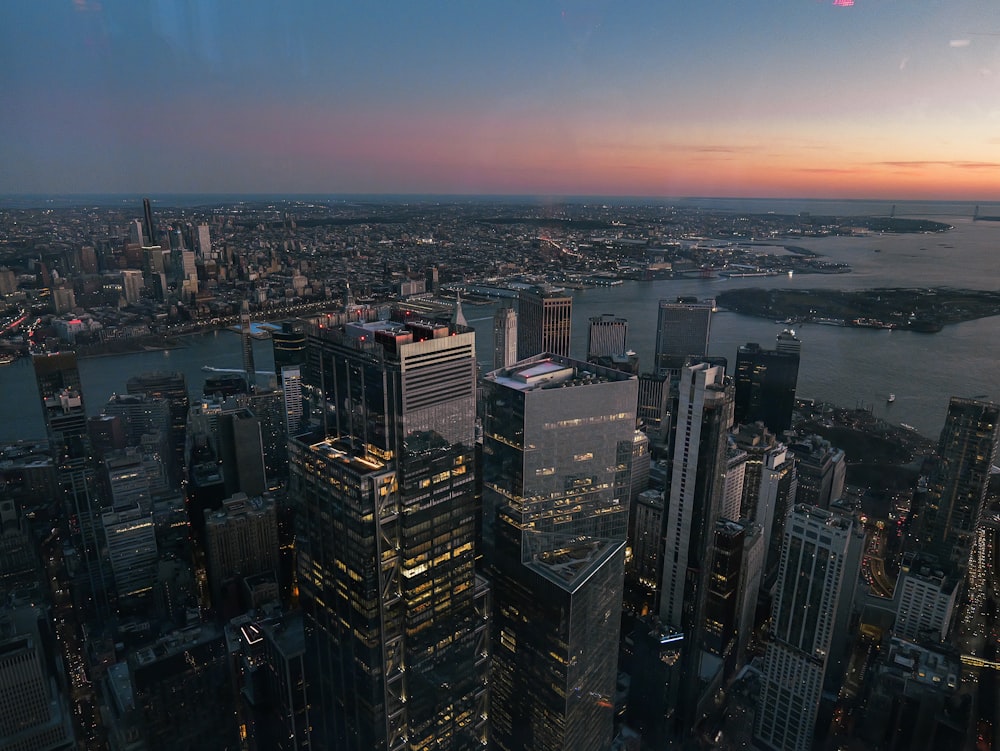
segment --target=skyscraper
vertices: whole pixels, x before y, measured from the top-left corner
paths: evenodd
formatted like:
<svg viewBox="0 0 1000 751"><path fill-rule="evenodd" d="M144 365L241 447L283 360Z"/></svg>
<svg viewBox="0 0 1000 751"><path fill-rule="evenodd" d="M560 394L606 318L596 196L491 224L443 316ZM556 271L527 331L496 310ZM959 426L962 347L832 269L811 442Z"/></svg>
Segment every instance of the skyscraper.
<svg viewBox="0 0 1000 751"><path fill-rule="evenodd" d="M572 297L559 290L543 286L520 291L517 318L517 343L518 359L522 360L544 352L568 357L570 353L571 321L572 315Z"/></svg>
<svg viewBox="0 0 1000 751"><path fill-rule="evenodd" d="M472 330L411 319L405 322L383 321L309 331L305 379L323 394L325 436L290 440L291 470L289 497L297 504L299 587L305 621L311 709L318 747L369 751L375 749L480 749L486 740L487 585L475 575L475 499L474 492L475 342Z"/></svg>
<svg viewBox="0 0 1000 751"><path fill-rule="evenodd" d="M852 606L852 589L858 576L865 533L848 518L812 506L795 505L785 524L781 564L771 625L771 637L764 659L762 685L758 703L755 736L764 746L779 751L806 751L813 747L813 734L830 653L838 636L838 621L842 622Z"/></svg>
<svg viewBox="0 0 1000 751"><path fill-rule="evenodd" d="M33 355L33 364L47 432L59 483L64 514L72 529L78 530L74 540L81 562L80 578L75 579L77 601L88 601L101 612L107 609L105 590L109 577L101 551L102 539L100 524L101 503L96 494L96 466L87 429L87 419L75 352L62 352L45 355Z"/></svg>
<svg viewBox="0 0 1000 751"><path fill-rule="evenodd" d="M494 587L495 614L492 675L491 724L493 740L499 749L541 751L607 749L611 740L617 656L612 646L618 641L629 486L628 461L633 445L637 383L635 376L560 356L537 356L484 376L483 451L484 541Z"/></svg>
<svg viewBox="0 0 1000 751"><path fill-rule="evenodd" d="M494 369L509 367L517 361L518 337L517 339L518 319L516 311L509 307L498 308L494 316L493 341L494 348L493 365Z"/></svg>
<svg viewBox="0 0 1000 751"><path fill-rule="evenodd" d="M623 355L626 351L626 344L628 324L626 319L618 318L611 314L605 314L589 318L587 353L587 361L593 361L602 356Z"/></svg>
<svg viewBox="0 0 1000 751"><path fill-rule="evenodd" d="M158 234L154 222L151 207L151 203L149 198L143 198L143 225L144 233L147 239L147 245L157 245L157 238Z"/></svg>
<svg viewBox="0 0 1000 751"><path fill-rule="evenodd" d="M793 345L798 343L793 333L786 330L777 336L782 349L764 350L756 343L749 343L738 348L736 364L735 419L739 424L762 421L769 430L776 434L780 434L791 427L799 365L799 352Z"/></svg>
<svg viewBox="0 0 1000 751"><path fill-rule="evenodd" d="M964 571L968 566L973 537L981 515L992 465L997 462L998 442L1000 438L1000 404L952 396L938 444L937 461L924 502L918 512L916 523L920 550L936 556L943 567L951 571Z"/></svg>
<svg viewBox="0 0 1000 751"><path fill-rule="evenodd" d="M240 318L241 326L241 338L243 361L243 366L248 387L252 392L256 385L256 372L254 359L251 318L249 308L249 304L247 300L243 300L241 308L241 314Z"/></svg>
<svg viewBox="0 0 1000 751"><path fill-rule="evenodd" d="M679 371L683 367L688 356L705 356L708 352L712 314L715 308L715 299L700 301L693 297L678 297L675 301L663 300L659 302L656 338L655 361L656 374L663 376Z"/></svg>
<svg viewBox="0 0 1000 751"><path fill-rule="evenodd" d="M704 630L706 607L714 550L714 529L722 511L728 431L732 423L733 386L723 366L700 361L681 370L671 476L665 518L665 541L659 610L661 620L685 636L679 665L676 720L678 729L692 729L710 685L721 677L722 664L708 649Z"/></svg>

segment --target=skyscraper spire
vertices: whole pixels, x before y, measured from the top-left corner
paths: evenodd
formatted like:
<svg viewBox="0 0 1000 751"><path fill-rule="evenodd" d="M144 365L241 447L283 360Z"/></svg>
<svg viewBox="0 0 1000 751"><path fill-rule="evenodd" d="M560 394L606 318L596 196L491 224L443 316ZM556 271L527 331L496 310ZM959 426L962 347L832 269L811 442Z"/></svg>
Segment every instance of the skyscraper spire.
<svg viewBox="0 0 1000 751"><path fill-rule="evenodd" d="M468 323L464 315L461 304L461 293L457 291L456 300L451 319L452 324L460 326L467 327Z"/></svg>

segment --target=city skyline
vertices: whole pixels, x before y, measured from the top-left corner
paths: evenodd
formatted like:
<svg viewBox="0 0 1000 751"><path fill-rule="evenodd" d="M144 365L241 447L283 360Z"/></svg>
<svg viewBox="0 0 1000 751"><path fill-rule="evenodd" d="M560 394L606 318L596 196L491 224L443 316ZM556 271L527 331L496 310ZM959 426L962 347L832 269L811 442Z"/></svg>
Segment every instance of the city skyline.
<svg viewBox="0 0 1000 751"><path fill-rule="evenodd" d="M216 1L182 6L77 0L72 3L10 5L2 10L2 82L12 104L0 118L1 193L201 192L391 193L698 196L1000 200L999 110L987 99L1000 69L995 20L976 2L922 8L859 0L783 1L752 8L589 1L535 4L522 8L487 4L352 6L298 4L276 11L242 8L236 15Z"/></svg>

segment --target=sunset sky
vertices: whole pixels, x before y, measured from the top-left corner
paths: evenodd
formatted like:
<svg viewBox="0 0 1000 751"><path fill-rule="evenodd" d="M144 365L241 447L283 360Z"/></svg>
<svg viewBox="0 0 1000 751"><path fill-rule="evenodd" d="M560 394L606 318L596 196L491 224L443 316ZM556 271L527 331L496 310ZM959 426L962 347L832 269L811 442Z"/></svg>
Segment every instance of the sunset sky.
<svg viewBox="0 0 1000 751"><path fill-rule="evenodd" d="M1000 7L995 0L776 0L765 2L645 0L455 0L340 0L272 2L221 0L34 0L0 3L0 193L391 193L908 198L1000 200Z"/></svg>

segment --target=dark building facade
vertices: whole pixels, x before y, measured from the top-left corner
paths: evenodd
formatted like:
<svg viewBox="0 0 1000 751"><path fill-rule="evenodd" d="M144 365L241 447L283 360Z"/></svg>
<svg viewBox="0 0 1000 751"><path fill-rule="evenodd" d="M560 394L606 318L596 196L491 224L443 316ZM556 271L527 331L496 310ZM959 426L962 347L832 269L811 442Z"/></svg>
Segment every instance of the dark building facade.
<svg viewBox="0 0 1000 751"><path fill-rule="evenodd" d="M659 301L656 337L655 362L656 374L663 376L681 369L689 356L703 356L707 354L711 329L711 321L715 306L715 299L699 301L692 297L680 297L673 301L663 300Z"/></svg>
<svg viewBox="0 0 1000 751"><path fill-rule="evenodd" d="M934 555L949 570L965 570L968 566L972 543L987 493L991 468L996 463L1000 433L1000 406L995 403L952 397L938 444L937 459L926 495L916 518L919 550Z"/></svg>
<svg viewBox="0 0 1000 751"><path fill-rule="evenodd" d="M475 573L474 419L475 415L475 334L467 328L409 319L406 323L386 321L309 331L305 379L323 395L325 432L315 437L301 436L290 441L290 500L296 505L299 588L305 627L314 744L327 749L480 749L486 741L488 643L486 634L488 589Z"/></svg>
<svg viewBox="0 0 1000 751"><path fill-rule="evenodd" d="M761 421L772 432L779 435L791 427L799 366L799 351L786 349L765 350L756 343L749 343L737 349L735 380L735 421L740 424Z"/></svg>

